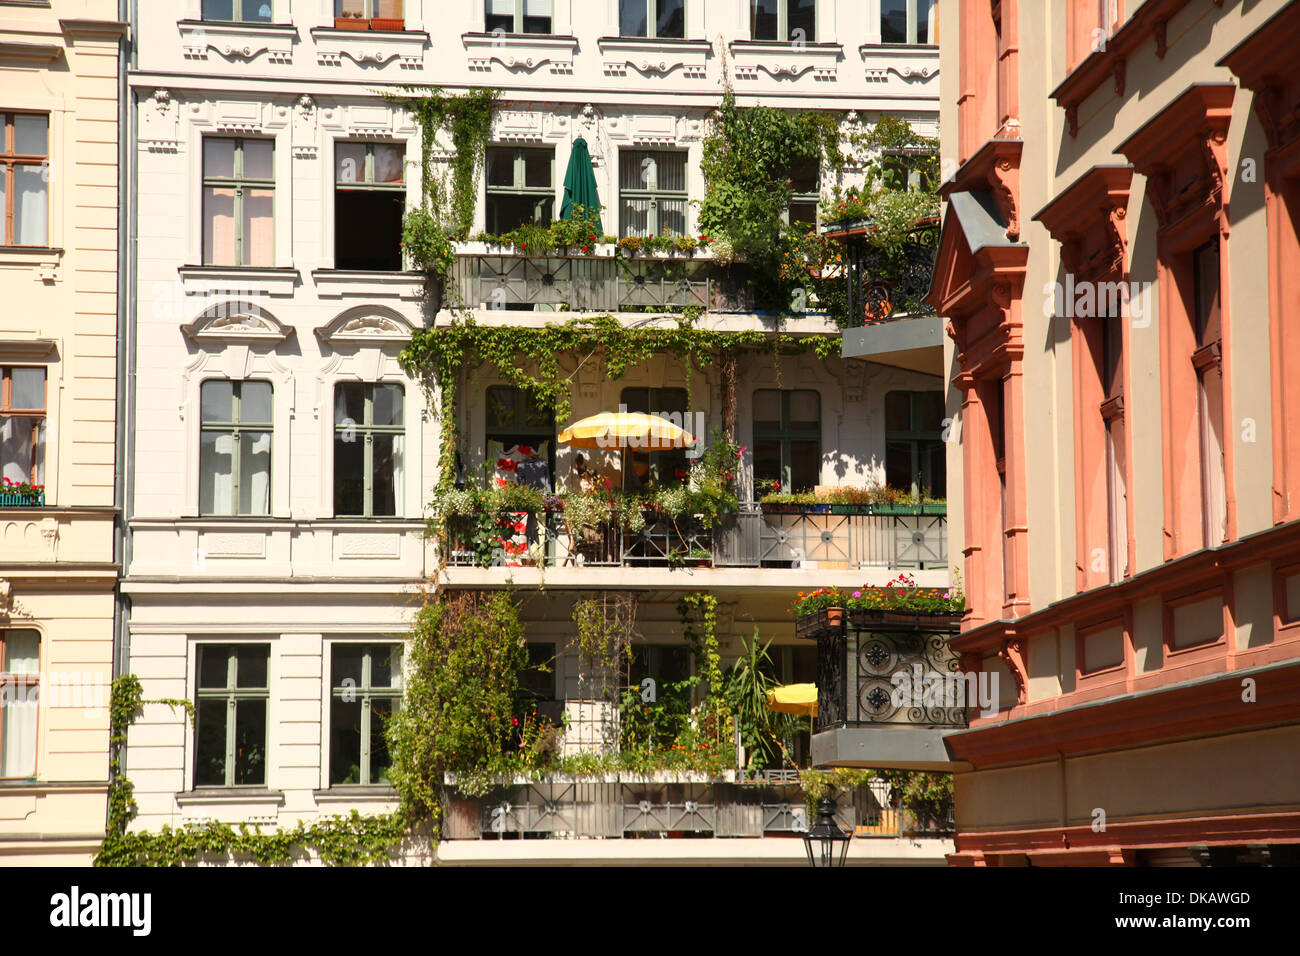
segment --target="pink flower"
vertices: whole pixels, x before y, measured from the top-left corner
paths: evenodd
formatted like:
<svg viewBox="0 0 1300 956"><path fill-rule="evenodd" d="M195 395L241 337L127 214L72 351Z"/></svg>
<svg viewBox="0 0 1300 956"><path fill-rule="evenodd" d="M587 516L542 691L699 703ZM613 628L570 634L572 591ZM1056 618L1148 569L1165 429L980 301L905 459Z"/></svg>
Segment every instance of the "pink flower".
<svg viewBox="0 0 1300 956"><path fill-rule="evenodd" d="M861 591L855 591L852 595L853 598L859 598L863 595Z"/></svg>

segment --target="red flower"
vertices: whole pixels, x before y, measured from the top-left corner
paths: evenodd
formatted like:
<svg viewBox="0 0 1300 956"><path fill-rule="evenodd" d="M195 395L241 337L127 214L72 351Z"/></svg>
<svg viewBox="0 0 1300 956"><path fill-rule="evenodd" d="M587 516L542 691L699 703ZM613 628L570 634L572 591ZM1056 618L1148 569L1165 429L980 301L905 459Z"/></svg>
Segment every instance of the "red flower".
<svg viewBox="0 0 1300 956"><path fill-rule="evenodd" d="M588 246L585 246L581 247L583 252L585 253L589 253L590 251L590 247Z"/></svg>
<svg viewBox="0 0 1300 956"><path fill-rule="evenodd" d="M596 240L596 236L594 234L589 236L589 242L593 242L593 244Z"/></svg>
<svg viewBox="0 0 1300 956"><path fill-rule="evenodd" d="M532 446L524 445L519 445L519 451L526 456L530 457L534 455L534 451Z"/></svg>
<svg viewBox="0 0 1300 956"><path fill-rule="evenodd" d="M497 464L498 469L508 471L517 471L517 462L509 459L501 458L503 459L498 459Z"/></svg>

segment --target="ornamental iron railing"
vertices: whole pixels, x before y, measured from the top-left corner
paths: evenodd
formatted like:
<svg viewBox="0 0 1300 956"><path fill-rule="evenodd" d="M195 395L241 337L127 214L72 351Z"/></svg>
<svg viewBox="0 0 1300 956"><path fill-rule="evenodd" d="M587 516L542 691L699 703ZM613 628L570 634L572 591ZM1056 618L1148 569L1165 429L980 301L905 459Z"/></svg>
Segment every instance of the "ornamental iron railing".
<svg viewBox="0 0 1300 956"><path fill-rule="evenodd" d="M818 640L817 677L819 712L815 723L818 731L841 727L892 725L950 728L967 727L967 708L976 704L975 679L962 671L958 655L949 648L949 639L957 632L961 615L956 613L901 612L857 609L839 612L821 611L804 617L797 624L796 635Z"/></svg>
<svg viewBox="0 0 1300 956"><path fill-rule="evenodd" d="M805 798L797 780L761 775L752 780L694 782L648 779L545 780L502 785L480 798L449 794L442 835L444 839L591 838L617 839L655 834L670 837L751 837L784 836L805 832L810 824ZM887 784L873 779L857 789L834 791L836 823L860 836L896 837L907 833L939 835L952 829L945 821L921 821L893 804Z"/></svg>
<svg viewBox="0 0 1300 956"><path fill-rule="evenodd" d="M816 569L923 569L947 567L946 515L934 505L874 514L865 506L844 508L858 513L831 513L831 505L817 511L801 510L774 513L753 503L744 503L736 515L724 516L715 528L694 516L670 516L648 511L634 529L611 509L604 520L572 528L561 510L536 514L504 513L496 520L502 541L474 541L475 517L448 517L441 546L447 565L630 567L702 567Z"/></svg>

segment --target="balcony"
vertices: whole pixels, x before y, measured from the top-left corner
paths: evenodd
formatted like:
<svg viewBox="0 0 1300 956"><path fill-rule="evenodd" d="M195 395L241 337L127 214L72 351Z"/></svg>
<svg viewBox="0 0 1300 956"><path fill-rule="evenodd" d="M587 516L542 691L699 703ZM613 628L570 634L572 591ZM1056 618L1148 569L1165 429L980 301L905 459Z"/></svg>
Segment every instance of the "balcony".
<svg viewBox="0 0 1300 956"><path fill-rule="evenodd" d="M448 517L440 551L449 566L566 567L626 567L765 568L848 570L875 568L927 570L947 567L946 505L903 507L838 505L790 506L788 511L774 513L754 503L743 503L739 511L711 529L694 516L669 516L647 511L635 528L611 510L606 521L571 530L560 511L549 510L533 514L509 512L497 516L503 542L500 548L473 539L473 516Z"/></svg>
<svg viewBox="0 0 1300 956"><path fill-rule="evenodd" d="M818 641L817 682L819 708L812 745L814 766L848 766L950 771L958 766L948 755L942 739L947 733L966 728L968 707L984 703L973 676L963 674L959 657L947 643L958 631L961 613L932 613L909 611L839 609L821 611L801 618L797 624L797 636Z"/></svg>
<svg viewBox="0 0 1300 956"><path fill-rule="evenodd" d="M494 310L629 312L680 312L691 308L717 313L781 312L781 303L761 301L755 290L756 270L743 263L723 264L706 255L653 255L630 257L609 254L573 255L558 252L532 256L513 251L496 251L482 243L464 243L453 271L454 286L464 307Z"/></svg>
<svg viewBox="0 0 1300 956"><path fill-rule="evenodd" d="M454 794L448 804L442 832L443 840L524 839L631 839L641 837L791 837L806 831L809 822L804 795L796 771L776 771L737 781L734 772L720 779L701 775L664 773L638 778L580 778L557 775L538 782L519 778L505 781L483 797L475 798ZM850 791L836 790L836 821L859 837L940 836L952 830L949 821L921 819L891 804L888 785L874 779Z"/></svg>

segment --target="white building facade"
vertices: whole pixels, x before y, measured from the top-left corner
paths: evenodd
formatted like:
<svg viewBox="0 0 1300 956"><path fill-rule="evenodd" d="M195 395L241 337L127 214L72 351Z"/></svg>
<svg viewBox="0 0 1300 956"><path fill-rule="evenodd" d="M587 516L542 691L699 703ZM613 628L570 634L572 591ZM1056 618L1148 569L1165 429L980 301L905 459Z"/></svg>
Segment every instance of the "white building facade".
<svg viewBox="0 0 1300 956"><path fill-rule="evenodd" d="M474 229L501 233L522 208L558 216L565 169L578 136L590 146L607 234L695 233L702 142L728 76L740 103L841 111L848 125L899 115L927 135L937 131L938 54L931 0L635 0L182 0L139 0L133 14L135 245L128 448L127 655L118 667L141 678L145 697L195 700L195 723L179 708L149 703L130 731L126 765L140 810L135 829L214 819L286 825L352 809L381 812L396 804L380 773L382 745L334 700L339 676L352 673L382 709L400 690L399 647L422 586L446 558L425 535L425 512L439 477L437 414L419 383L404 374L397 357L414 330L451 317L427 311L422 274L406 269L396 239L401 210L419 205L420 127L381 95L405 85L501 89ZM478 588L547 584L526 609L529 640L556 645L555 698L564 699L577 676L562 655L572 602L590 591L631 590L641 598L641 629L651 643L682 644L674 607L682 590L711 590L720 597L724 660L755 627L807 668L785 609L797 589L883 583L908 566L921 584L947 585L942 526L896 533L847 553L852 532L801 521L754 531L760 554L689 568L556 561L553 567L445 567L443 584ZM738 368L737 440L753 446L755 391L809 408L816 484L861 486L883 481L889 432L884 409L887 393L941 391L937 375L809 354L782 362L753 358ZM718 369L691 372L669 356L612 381L597 361L574 371L573 419L628 403L626 390L685 386L709 423L722 420ZM488 390L504 384L483 370L466 369L459 414L468 470L492 451ZM481 323L557 322L555 302L503 310L472 294L467 304ZM789 841L750 841L700 859L786 859ZM705 312L701 328L772 330L771 315ZM439 850L448 861L491 860L501 847L454 840ZM866 858L912 860L902 840L885 839L854 849ZM537 841L528 853L587 860L579 841ZM658 170L650 205L625 175L649 158ZM838 332L824 317L786 319L791 334ZM554 481L567 484L574 462L557 448ZM458 270L492 250L467 243ZM625 322L658 321L656 313L613 311ZM942 862L941 841L917 859Z"/></svg>

